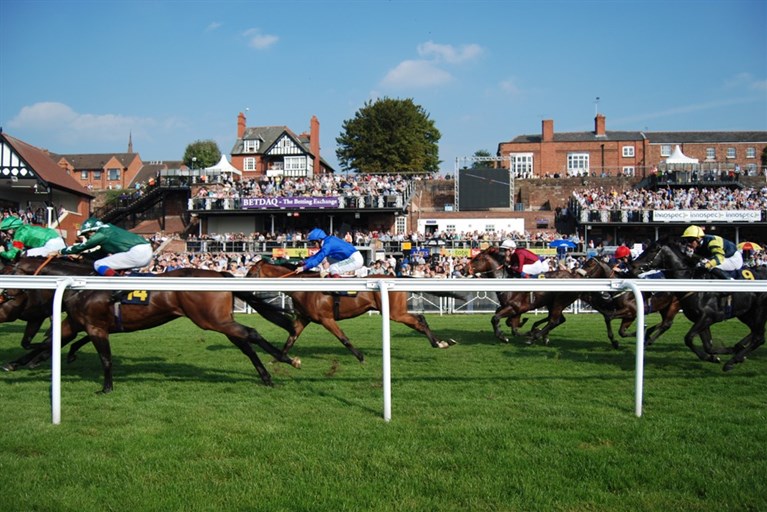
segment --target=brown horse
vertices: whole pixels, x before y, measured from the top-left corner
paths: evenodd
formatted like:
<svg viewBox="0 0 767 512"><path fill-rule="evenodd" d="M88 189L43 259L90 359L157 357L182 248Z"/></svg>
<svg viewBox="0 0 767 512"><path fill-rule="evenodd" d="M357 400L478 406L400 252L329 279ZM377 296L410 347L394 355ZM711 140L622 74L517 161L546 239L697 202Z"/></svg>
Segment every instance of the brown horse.
<svg viewBox="0 0 767 512"><path fill-rule="evenodd" d="M566 321L563 311L578 299L579 292L540 292L497 292L497 297L500 304L491 320L495 336L506 344L510 341L500 328L500 320L506 317L506 324L511 328L513 336L519 336L521 327L525 324L526 320L521 318L522 314L545 307L548 311L548 315L534 323L530 331L526 335L529 341L543 340L546 345L549 341L548 334L552 330ZM464 268L464 275L483 278L508 278L512 277L506 268L504 256L497 247L491 246L474 256ZM558 270L541 274L540 278L578 278L578 275L565 270ZM541 330L537 327L545 323Z"/></svg>
<svg viewBox="0 0 767 512"><path fill-rule="evenodd" d="M200 328L222 333L249 358L266 385L272 385L271 377L250 344L256 344L278 360L299 368L300 360L285 356L254 329L236 322L233 315L233 304L235 293L228 291L193 292L189 291L159 291L132 293L137 299L132 303L116 304L116 294L110 291L92 290L71 290L64 293L62 308L67 312L67 317L62 323L62 345L71 342L79 332L85 331L98 352L104 372L103 393L110 392L113 388L111 349L109 341L109 333L138 331L158 326L180 317L187 317ZM285 329L292 331L292 326L287 315L280 316L282 312L277 308L268 304L259 305L256 296L248 296L246 300L261 313ZM157 275L157 279L168 277L232 277L231 275L207 270L182 269ZM43 268L41 275L71 275L66 265L56 261ZM28 262L21 261L15 266L14 275L31 275L38 265L29 266ZM41 347L31 353L30 357L37 357L50 347ZM81 340L70 350L70 361L77 348L87 341ZM10 369L14 369L13 365L5 365Z"/></svg>
<svg viewBox="0 0 767 512"><path fill-rule="evenodd" d="M611 323L613 319L622 319L618 332L621 337L634 337L637 333L629 333L628 329L635 320L637 315L637 304L633 293L624 290L610 293L610 298L606 299L600 293L592 292L583 294L581 298L603 315L609 339L614 348L621 348L614 336ZM681 309L679 301L674 294L666 293L655 293L643 296L645 313L658 312L661 316L661 322L648 328L645 333L645 346L649 346L670 328L676 315ZM582 268L586 276L593 278L615 278L614 271L608 264L598 258L589 258Z"/></svg>
<svg viewBox="0 0 767 512"><path fill-rule="evenodd" d="M291 297L295 313L294 329L296 333L289 336L281 353L286 355L307 325L315 321L336 336L338 340L362 362L364 358L363 354L351 344L347 336L338 325L336 321L357 317L370 310L381 311L381 299L380 292L359 292L353 295L340 295L331 293L311 291L293 291L285 293ZM389 291L389 318L425 335L433 348L447 348L457 342L453 340L440 340L431 331L423 314L410 314L407 309L407 292ZM277 278L295 275L296 266L289 264L274 264L262 259L254 264L247 273L247 277L256 278ZM319 272L304 272L298 276L309 278L319 278Z"/></svg>

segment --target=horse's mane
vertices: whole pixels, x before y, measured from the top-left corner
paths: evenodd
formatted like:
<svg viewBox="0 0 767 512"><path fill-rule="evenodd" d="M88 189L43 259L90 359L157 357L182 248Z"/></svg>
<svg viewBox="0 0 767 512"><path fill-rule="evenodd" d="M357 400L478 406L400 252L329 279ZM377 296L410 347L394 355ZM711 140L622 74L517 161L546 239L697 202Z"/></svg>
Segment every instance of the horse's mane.
<svg viewBox="0 0 767 512"><path fill-rule="evenodd" d="M490 246L481 253L479 254L484 254L493 259L498 263L502 263L504 260L504 256L500 254L500 249L496 246Z"/></svg>
<svg viewBox="0 0 767 512"><path fill-rule="evenodd" d="M299 266L290 262L285 260L278 260L271 258L270 259L260 260L267 264L278 266L285 268L293 272Z"/></svg>
<svg viewBox="0 0 767 512"><path fill-rule="evenodd" d="M53 258L41 269L41 273L49 275L90 275L95 274L95 270L90 262L84 262L67 258ZM32 274L43 266L46 260L44 257L21 257L13 267L23 272Z"/></svg>

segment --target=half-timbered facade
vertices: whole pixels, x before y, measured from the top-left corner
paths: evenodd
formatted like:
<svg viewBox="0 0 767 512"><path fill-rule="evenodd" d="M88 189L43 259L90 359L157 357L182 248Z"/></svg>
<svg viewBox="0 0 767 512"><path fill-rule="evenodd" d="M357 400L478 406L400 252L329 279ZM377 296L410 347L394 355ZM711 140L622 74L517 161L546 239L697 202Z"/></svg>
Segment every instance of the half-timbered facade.
<svg viewBox="0 0 767 512"><path fill-rule="evenodd" d="M3 208L20 212L28 210L42 213L38 218L58 229L69 243L74 242L76 232L80 224L88 217L93 196L75 179L66 170L59 167L48 152L13 137L0 131L0 204Z"/></svg>
<svg viewBox="0 0 767 512"><path fill-rule="evenodd" d="M319 122L315 115L311 119L309 133L297 134L285 126L246 127L246 119L244 113L239 113L237 125L237 139L231 151L231 164L242 172L242 179L264 176L308 177L323 173L335 172L325 160L320 156L319 129Z"/></svg>

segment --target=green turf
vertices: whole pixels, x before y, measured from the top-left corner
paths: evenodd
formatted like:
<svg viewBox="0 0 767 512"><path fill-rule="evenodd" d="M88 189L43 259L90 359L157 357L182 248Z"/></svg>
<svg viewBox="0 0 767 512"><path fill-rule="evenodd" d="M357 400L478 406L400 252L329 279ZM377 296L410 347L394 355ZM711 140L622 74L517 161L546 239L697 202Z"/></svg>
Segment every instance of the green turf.
<svg viewBox="0 0 767 512"><path fill-rule="evenodd" d="M0 438L0 510L38 511L233 511L400 510L447 511L560 510L564 511L767 510L767 350L759 351L732 372L722 373L721 366L699 361L681 342L689 323L681 318L646 354L644 417L634 417L634 342L629 338L617 352L607 342L601 318L594 315L569 316L568 322L552 333L550 345L498 344L491 334L489 315L427 316L436 334L461 342L448 350L432 349L425 338L396 323L392 325L392 422L382 420L381 317L367 315L341 324L354 344L367 355L362 365L320 326L310 326L292 351L304 361L301 370L272 362L259 350L274 378L275 388L264 387L247 359L220 334L201 331L184 319L151 331L113 336L115 389L110 395L101 395L101 366L91 345L84 348L77 362L62 365L62 424L50 424L50 367L0 374L1 431ZM0 360L7 361L20 354L21 323L0 325ZM732 344L744 334L741 326L729 321L713 330L718 341ZM285 335L255 316L237 315L240 321L256 326L269 339L282 342Z"/></svg>

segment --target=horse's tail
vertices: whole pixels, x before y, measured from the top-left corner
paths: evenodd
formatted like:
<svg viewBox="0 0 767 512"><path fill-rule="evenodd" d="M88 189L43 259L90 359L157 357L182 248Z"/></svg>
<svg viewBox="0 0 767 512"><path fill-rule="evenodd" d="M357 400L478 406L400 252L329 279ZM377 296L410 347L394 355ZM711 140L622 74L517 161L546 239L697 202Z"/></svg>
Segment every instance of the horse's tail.
<svg viewBox="0 0 767 512"><path fill-rule="evenodd" d="M287 331L291 337L295 335L294 318L292 313L286 309L268 302L266 297L260 295L255 292L243 291L234 291L233 295L246 303L255 310L268 321ZM230 278L236 278L233 274L227 271L219 272L223 277Z"/></svg>

